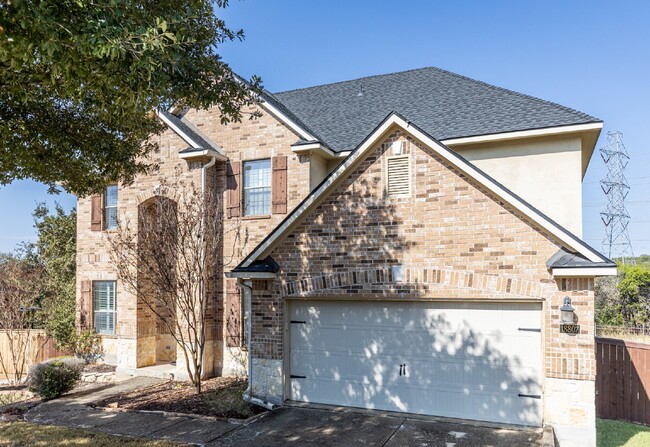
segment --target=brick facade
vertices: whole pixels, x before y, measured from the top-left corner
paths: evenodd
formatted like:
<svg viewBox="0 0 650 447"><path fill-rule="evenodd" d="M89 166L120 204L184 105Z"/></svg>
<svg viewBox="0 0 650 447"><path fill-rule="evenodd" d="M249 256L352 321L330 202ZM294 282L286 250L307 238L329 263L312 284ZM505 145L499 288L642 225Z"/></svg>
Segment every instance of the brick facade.
<svg viewBox="0 0 650 447"><path fill-rule="evenodd" d="M282 267L276 280L254 281L252 303L253 329L252 350L255 359L278 360L283 358L284 305L287 299L309 299L330 298L362 300L400 299L409 300L471 299L478 300L538 301L542 303L544 374L547 380L560 379L583 382L592 390L595 376L594 341L594 297L593 278L556 279L548 271L546 261L562 247L555 238L442 160L432 151L398 131L369 151L367 158L346 178L269 253ZM389 198L386 194L385 165L394 140L401 140L410 159L413 172L411 197ZM572 297L581 331L578 335L559 334L559 309L565 296ZM564 404L566 411L573 415L572 424L577 427L585 426L586 439L590 439L594 420L589 410L590 404L576 398L577 402ZM557 408L553 397L549 397L548 408ZM395 277L394 266L401 266L400 278ZM555 415L545 414L546 422L554 422Z"/></svg>
<svg viewBox="0 0 650 447"><path fill-rule="evenodd" d="M188 111L187 117L197 128L225 151L230 161L241 161L286 156L289 174L287 182L287 208L291 211L309 192L309 156L299 156L293 153L290 146L298 140L298 135L266 112L261 117L250 120L245 117L241 123L221 125L217 109ZM224 226L223 243L223 260L218 266L214 285L209 286L216 289L209 309L208 334L208 355L214 361L206 362L208 374L220 374L224 366L224 356L231 354L240 357L241 337L240 293L233 280L226 280L222 273L231 269L285 217L287 213L277 213L262 217L227 219ZM155 334L154 319L148 309L118 283L117 288L117 314L115 335L103 337L109 361L127 370L152 364L154 350L163 350L170 344L164 334ZM178 158L178 152L187 148L187 144L169 129L158 137L159 151L151 157L159 169L151 175L137 177L131 186L120 185L118 196L118 212L120 219L127 219L132 223L137 223L139 206L154 196L154 190L163 178L171 178L179 172L182 179L200 184L202 163L187 162ZM78 314L81 315L81 281L113 280L117 277L111 264L106 231L91 231L91 197L78 199L77 288ZM225 163L219 161L207 174L209 187L215 187L220 195L226 195ZM179 365L185 365L179 356ZM163 356L160 361L169 360Z"/></svg>
<svg viewBox="0 0 650 447"><path fill-rule="evenodd" d="M277 279L252 281L252 358L262 370L250 372L257 381L254 394L282 400L282 362L286 353L284 348L285 300L330 297L364 300L396 299L413 300L516 300L542 302L545 379L562 396L565 384L574 381L593 385L595 373L594 348L594 303L593 278L553 279L545 263L562 246L556 239L403 132L396 131L375 147L347 178L343 179L331 194L273 249L271 255L282 267ZM235 217L226 219L223 230L223 257L217 267L209 320L208 374L234 374L245 364L241 333L242 322L240 292L234 280L223 278L287 216L284 212L261 217ZM219 123L217 110L188 111L187 119L225 151L231 162L287 156L287 212L291 212L310 192L310 156L293 154L291 146L299 137L270 115L225 126ZM153 157L160 167L156 174L137 178L133 184L119 189L118 207L120 217L137 222L138 207L153 196L154 187L179 168L185 178L200 182L201 164L179 160L177 154L188 146L169 130L159 137L160 152ZM120 368L137 368L152 348L139 339L152 334L151 327L143 327L148 317L135 298L124 291L118 282L116 335L104 337L107 348ZM77 297L81 296L81 281L115 279L104 232L91 231L91 199L79 200ZM386 166L392 142L401 140L411 168L411 191L409 197L388 197L386 190ZM576 336L559 333L559 308L566 295L571 296L582 332ZM590 425L589 404L583 409L584 399L565 404L564 397L547 398L546 408L564 408L572 414L576 425ZM210 183L223 198L227 195L226 164L219 161L209 174ZM546 422L554 422L547 410Z"/></svg>

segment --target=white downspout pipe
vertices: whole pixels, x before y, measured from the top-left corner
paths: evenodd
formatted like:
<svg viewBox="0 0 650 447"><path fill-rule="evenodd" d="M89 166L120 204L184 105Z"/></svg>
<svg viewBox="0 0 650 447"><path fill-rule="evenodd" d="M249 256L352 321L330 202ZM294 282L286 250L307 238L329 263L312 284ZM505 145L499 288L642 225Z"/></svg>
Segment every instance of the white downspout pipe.
<svg viewBox="0 0 650 447"><path fill-rule="evenodd" d="M269 410L274 410L276 405L266 401L253 397L252 392L252 326L251 312L252 308L252 286L244 280L238 277L237 282L242 289L245 308L246 329L247 339L247 364L248 386L243 395L243 399L255 405L260 406Z"/></svg>

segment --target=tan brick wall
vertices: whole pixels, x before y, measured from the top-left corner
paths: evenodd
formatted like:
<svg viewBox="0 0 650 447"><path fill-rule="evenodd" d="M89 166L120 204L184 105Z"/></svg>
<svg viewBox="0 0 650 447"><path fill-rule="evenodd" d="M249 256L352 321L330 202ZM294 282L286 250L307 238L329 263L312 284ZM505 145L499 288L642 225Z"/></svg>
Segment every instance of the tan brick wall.
<svg viewBox="0 0 650 447"><path fill-rule="evenodd" d="M188 118L200 131L208 136L226 152L230 160L245 161L283 155L288 157L288 180L287 185L288 211L295 207L309 192L309 156L295 156L290 147L299 137L273 117L264 112L262 117L226 125L220 123L218 109L188 111ZM223 277L223 271L232 269L245 256L287 215L275 214L262 218L227 219L224 226L223 261L217 268L217 282L214 300L209 310L208 338L214 341L214 365L209 367L210 371L218 372L221 368L222 344L226 338L227 326L224 322L224 312L231 326L238 328L241 324L239 312L239 295ZM159 165L158 171L151 175L138 177L132 185L119 187L118 210L120 218L126 218L137 226L138 205L153 196L154 187L159 184L162 178L171 178L178 168L183 178L199 184L201 176L201 165L180 160L177 153L189 146L171 131L165 131L158 139L160 151L152 156L152 161ZM81 280L114 280L116 275L111 264L105 232L93 232L90 228L90 198L80 198L78 202L77 285L77 296L79 301ZM117 311L116 334L104 338L118 340L110 345L120 347L119 340L136 340L138 331L143 334L151 332L151 328L138 327L138 314L141 327L147 314L140 303L118 283L117 288ZM220 194L225 191L225 163L218 162L208 175L209 183L213 181ZM129 361L124 367L137 367L132 342L124 342L125 349L129 350L129 355L117 353L116 358ZM155 340L147 340L143 337L136 357L149 355ZM169 341L159 340L158 346L167 345ZM229 287L232 293L225 293Z"/></svg>
<svg viewBox="0 0 650 447"><path fill-rule="evenodd" d="M556 281L548 272L545 263L559 248L558 242L551 236L445 163L432 152L400 132L396 132L370 152L368 157L270 253L282 265L279 279L266 285L255 282L253 310L253 354L261 358L278 359L282 357L283 296L335 296L360 299L396 298L413 299L543 300L546 376L593 380L595 373L593 346L593 280ZM384 168L391 143L400 138L411 158L413 176L411 197L406 198L387 198L385 192ZM565 294L573 297L582 332L578 337L559 333L559 307ZM405 266L403 281L395 281L390 267L395 265Z"/></svg>

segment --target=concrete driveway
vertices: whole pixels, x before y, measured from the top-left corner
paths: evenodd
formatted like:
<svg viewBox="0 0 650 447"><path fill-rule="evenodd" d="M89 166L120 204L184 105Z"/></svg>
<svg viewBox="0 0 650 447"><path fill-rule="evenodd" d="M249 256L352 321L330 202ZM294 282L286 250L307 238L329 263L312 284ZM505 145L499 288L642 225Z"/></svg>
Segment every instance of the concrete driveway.
<svg viewBox="0 0 650 447"><path fill-rule="evenodd" d="M401 416L397 414L345 409L284 407L273 412L267 413L250 424L238 428L205 445L212 447L240 447L323 446L334 447L338 446L423 447L455 447L502 446L507 447L542 446L543 429L520 429L458 422L413 416Z"/></svg>

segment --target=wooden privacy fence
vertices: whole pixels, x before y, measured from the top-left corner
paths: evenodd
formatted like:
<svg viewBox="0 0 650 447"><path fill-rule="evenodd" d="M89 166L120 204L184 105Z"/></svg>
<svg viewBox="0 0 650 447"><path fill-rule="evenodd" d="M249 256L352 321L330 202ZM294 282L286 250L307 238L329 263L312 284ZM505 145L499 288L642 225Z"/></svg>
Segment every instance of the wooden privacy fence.
<svg viewBox="0 0 650 447"><path fill-rule="evenodd" d="M27 354L24 371L25 375L31 366L35 364L57 356L69 355L68 353L55 349L53 339L47 336L44 330L30 330L26 353L20 353L23 355ZM11 376L15 373L12 360L11 362L10 340L6 330L0 330L0 351L4 360L5 367ZM6 379L4 372L0 367L0 380ZM16 334L22 331L19 330L12 330Z"/></svg>
<svg viewBox="0 0 650 447"><path fill-rule="evenodd" d="M631 342L622 340L596 337L596 363L597 367L596 384L596 412L598 418L622 420L646 424L650 424L650 344Z"/></svg>

